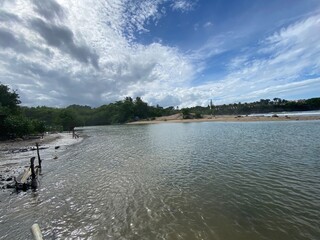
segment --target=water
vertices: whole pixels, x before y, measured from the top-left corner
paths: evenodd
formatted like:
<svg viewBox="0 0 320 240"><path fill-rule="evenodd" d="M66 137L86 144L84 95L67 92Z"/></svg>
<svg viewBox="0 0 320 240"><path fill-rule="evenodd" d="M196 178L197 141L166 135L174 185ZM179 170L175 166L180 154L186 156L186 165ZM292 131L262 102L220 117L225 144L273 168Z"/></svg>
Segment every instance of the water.
<svg viewBox="0 0 320 240"><path fill-rule="evenodd" d="M83 132L90 137L69 149L58 159L44 162L39 192L29 192L11 195L7 192L1 192L0 229L0 239L30 239L29 227L35 222L39 223L44 235L48 239L237 239L291 239L320 239L320 121L298 122L210 123L163 124L136 126L112 126L84 128Z"/></svg>
<svg viewBox="0 0 320 240"><path fill-rule="evenodd" d="M258 114L251 114L248 116L271 116L275 114L279 116L320 116L320 110L314 110L310 111L299 111L281 112L264 113Z"/></svg>

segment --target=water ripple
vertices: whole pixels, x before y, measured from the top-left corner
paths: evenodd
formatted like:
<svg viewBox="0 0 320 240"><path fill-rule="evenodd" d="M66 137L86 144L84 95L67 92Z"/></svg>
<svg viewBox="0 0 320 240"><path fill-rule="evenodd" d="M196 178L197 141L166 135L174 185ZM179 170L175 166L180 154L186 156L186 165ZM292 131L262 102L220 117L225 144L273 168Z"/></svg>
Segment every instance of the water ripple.
<svg viewBox="0 0 320 240"><path fill-rule="evenodd" d="M320 170L318 137L320 133L319 122L277 123L224 123L166 124L139 126L116 126L89 128L82 130L90 137L72 148L56 161L47 163L39 191L31 195L27 193L8 198L8 203L1 202L0 222L3 226L0 239L23 239L27 238L25 229L20 227L22 222L30 227L34 221L39 223L46 238L61 239L221 239L319 239L320 199ZM12 238L12 229L17 230Z"/></svg>

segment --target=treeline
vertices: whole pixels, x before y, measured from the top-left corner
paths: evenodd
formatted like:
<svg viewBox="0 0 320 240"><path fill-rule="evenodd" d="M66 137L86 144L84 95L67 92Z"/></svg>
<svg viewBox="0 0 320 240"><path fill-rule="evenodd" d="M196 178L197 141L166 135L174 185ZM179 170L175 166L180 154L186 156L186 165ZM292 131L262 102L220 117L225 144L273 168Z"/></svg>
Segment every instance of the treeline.
<svg viewBox="0 0 320 240"><path fill-rule="evenodd" d="M0 139L4 139L16 137L20 137L31 134L36 133L43 133L45 130L45 123L40 121L36 119L30 119L24 116L21 112L19 96L15 91L10 91L9 87L5 85L0 84Z"/></svg>
<svg viewBox="0 0 320 240"><path fill-rule="evenodd" d="M320 110L320 98L313 98L305 100L291 101L279 98L274 98L273 100L267 99L262 99L258 101L250 103L244 103L238 102L240 103L218 105L216 106L213 105L205 107L198 106L189 108L189 111L198 114L203 114L226 115L245 115L254 114L275 112L296 111L303 111Z"/></svg>
<svg viewBox="0 0 320 240"><path fill-rule="evenodd" d="M249 103L239 103L219 105L215 106L213 105L205 107L198 106L189 108L185 108L179 109L172 106L165 108L158 106L150 106L139 97L133 98L127 97L123 100L101 106L97 108L93 108L89 106L71 105L65 108L39 107L20 107L22 114L29 119L33 119L42 122L46 123L46 127L48 131L57 130L68 130L76 126L91 126L100 125L121 124L134 121L143 120L152 120L157 117L173 115L179 112L185 118L200 118L204 115L245 115L255 113L265 113L287 111L295 111L320 110L320 98L314 98L306 100L292 101L276 98L272 100L266 99L261 99L260 101Z"/></svg>
<svg viewBox="0 0 320 240"><path fill-rule="evenodd" d="M172 107L165 108L158 106L150 106L139 97L132 99L131 97L127 97L123 100L119 101L98 107L99 108L92 108L89 106L71 105L63 109L41 106L43 107L21 107L21 110L25 116L31 119L37 119L41 121L46 122L48 126L54 126L52 127L62 126L63 130L67 130L73 127L78 126L110 125L111 124L121 124L142 119L148 119L152 120L156 117L171 115L180 112Z"/></svg>
<svg viewBox="0 0 320 240"><path fill-rule="evenodd" d="M173 107L163 108L159 106L149 106L139 97L133 100L131 97L127 97L123 100L96 108L92 108L88 106L72 105L65 108L56 108L43 106L35 107L22 107L18 105L20 104L19 95L14 91L10 91L8 86L0 84L0 139L6 139L10 138L23 137L27 135L42 133L46 131L53 132L55 131L70 130L77 126L85 126L102 125L119 124L142 119L148 119L152 120L156 117L171 115L177 112Z"/></svg>
<svg viewBox="0 0 320 240"><path fill-rule="evenodd" d="M32 134L42 133L46 131L55 131L70 130L77 126L88 126L101 125L120 124L143 119L152 120L157 117L173 115L179 112L183 118L200 118L204 115L245 115L255 113L263 113L287 111L297 111L320 110L320 98L313 98L305 100L293 101L288 101L280 98L266 99L250 103L239 103L219 105L214 106L212 103L206 107L199 106L188 108L179 109L172 106L165 108L158 106L150 106L139 97L133 98L127 97L123 100L93 108L89 106L71 105L65 108L56 108L43 106L33 107L21 107L18 93L10 90L6 85L0 84L0 139L14 138Z"/></svg>

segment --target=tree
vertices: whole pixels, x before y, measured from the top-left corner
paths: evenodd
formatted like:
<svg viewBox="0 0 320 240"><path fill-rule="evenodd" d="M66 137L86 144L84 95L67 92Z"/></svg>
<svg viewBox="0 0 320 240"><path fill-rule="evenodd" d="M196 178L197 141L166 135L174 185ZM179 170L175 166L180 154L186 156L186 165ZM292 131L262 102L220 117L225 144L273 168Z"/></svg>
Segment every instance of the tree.
<svg viewBox="0 0 320 240"><path fill-rule="evenodd" d="M311 110L315 110L320 108L320 98L313 98L306 100L306 104L308 104Z"/></svg>
<svg viewBox="0 0 320 240"><path fill-rule="evenodd" d="M190 116L190 112L188 108L185 108L181 109L181 110L183 117L183 119L189 119L190 118L189 114Z"/></svg>
<svg viewBox="0 0 320 240"><path fill-rule="evenodd" d="M139 119L143 119L148 117L149 111L148 104L142 101L143 100L139 97L136 97L135 101L134 102L134 113L135 117L138 117Z"/></svg>
<svg viewBox="0 0 320 240"><path fill-rule="evenodd" d="M44 133L46 131L46 127L45 122L37 120L32 120L32 124L34 128L34 132L37 133Z"/></svg>
<svg viewBox="0 0 320 240"><path fill-rule="evenodd" d="M210 103L210 109L211 115L215 115L214 110L214 106L211 98Z"/></svg>
<svg viewBox="0 0 320 240"><path fill-rule="evenodd" d="M8 116L4 121L4 132L6 136L7 137L11 138L16 137L22 137L31 133L34 132L34 127L29 119L23 116L19 115L10 115L12 116Z"/></svg>
<svg viewBox="0 0 320 240"><path fill-rule="evenodd" d="M72 129L80 124L79 122L79 118L74 110L70 109L63 109L59 117L60 117L61 125L63 126L63 130L72 130Z"/></svg>
<svg viewBox="0 0 320 240"><path fill-rule="evenodd" d="M116 122L119 123L124 123L133 120L134 116L134 105L133 101L131 97L126 97L124 101L120 101L116 102L117 107L118 107L116 115L117 115L117 119Z"/></svg>
<svg viewBox="0 0 320 240"><path fill-rule="evenodd" d="M277 104L281 103L281 98L274 98L273 100L275 104Z"/></svg>
<svg viewBox="0 0 320 240"><path fill-rule="evenodd" d="M15 92L17 91L10 91L10 89L8 86L1 84L0 85L0 113L5 114L7 114L16 113L18 109L18 105L21 103L19 99L19 95Z"/></svg>

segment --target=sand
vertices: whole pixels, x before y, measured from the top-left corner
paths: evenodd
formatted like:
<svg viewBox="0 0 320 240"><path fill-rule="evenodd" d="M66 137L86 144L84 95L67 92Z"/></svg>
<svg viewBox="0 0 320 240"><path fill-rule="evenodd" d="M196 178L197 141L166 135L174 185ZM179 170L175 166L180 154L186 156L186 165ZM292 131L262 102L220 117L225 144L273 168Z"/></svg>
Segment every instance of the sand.
<svg viewBox="0 0 320 240"><path fill-rule="evenodd" d="M218 116L205 115L200 119L183 119L181 114L177 114L173 115L164 117L159 117L154 120L147 121L147 120L143 121L139 121L128 123L129 124L146 124L169 123L176 123L199 122L244 122L267 121L295 121L316 120L320 120L320 116L308 116L304 115L280 116L275 117L271 116L246 116L238 115L240 116L232 115L216 115Z"/></svg>

